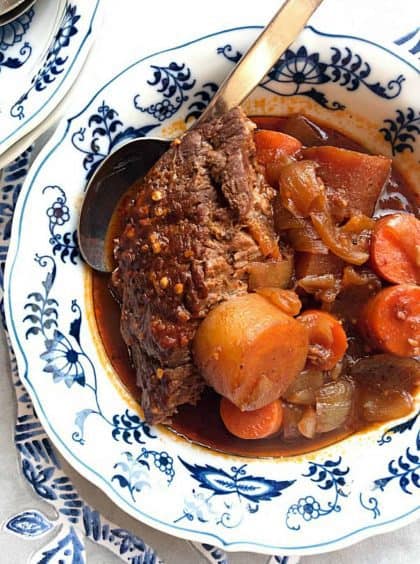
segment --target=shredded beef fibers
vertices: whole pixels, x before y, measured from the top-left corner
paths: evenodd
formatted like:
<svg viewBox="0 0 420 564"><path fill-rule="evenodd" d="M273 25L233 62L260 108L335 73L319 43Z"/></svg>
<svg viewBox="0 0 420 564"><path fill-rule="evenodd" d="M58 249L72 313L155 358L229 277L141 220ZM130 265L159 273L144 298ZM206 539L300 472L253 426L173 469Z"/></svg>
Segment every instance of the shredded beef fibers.
<svg viewBox="0 0 420 564"><path fill-rule="evenodd" d="M237 108L223 116L189 131L180 139L176 140L143 180L137 181L135 198L124 211L126 218L125 228L115 247L117 267L111 280L121 305L121 333L130 351L141 393L141 403L148 423L168 422L180 404L197 402L205 384L192 359L191 346L197 327L212 307L224 300L247 291L247 266L249 262L279 257L279 250L273 228L271 201L275 193L266 183L256 161L253 137L253 123Z"/></svg>

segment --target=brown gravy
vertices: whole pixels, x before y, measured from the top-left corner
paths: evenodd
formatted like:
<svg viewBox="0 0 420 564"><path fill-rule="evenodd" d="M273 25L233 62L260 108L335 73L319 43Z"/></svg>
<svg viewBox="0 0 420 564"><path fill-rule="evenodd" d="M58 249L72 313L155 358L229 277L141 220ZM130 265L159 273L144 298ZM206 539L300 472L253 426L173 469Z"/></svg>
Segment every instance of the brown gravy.
<svg viewBox="0 0 420 564"><path fill-rule="evenodd" d="M219 415L219 397L212 389L207 389L196 406L187 405L181 406L170 427L176 433L195 443L223 452L252 457L296 455L315 450L336 442L355 432L372 426L354 416L344 428L319 435L309 440L301 437L285 440L280 433L267 439L257 440L244 440L231 435L225 428ZM115 371L128 392L138 401L141 392L136 385L135 371L131 364L128 352L119 331L120 312L119 307L109 291L109 275L93 272L92 277L93 304L98 331L107 355ZM404 211L414 213L415 208L408 199L410 193L401 176L394 171L391 178L385 187L378 201L375 215L381 215L388 210ZM331 129L323 127L320 131L326 134L325 144L366 152L359 144ZM287 118L259 117L253 119L259 127L267 129L284 130ZM114 225L121 225L121 221L117 220Z"/></svg>

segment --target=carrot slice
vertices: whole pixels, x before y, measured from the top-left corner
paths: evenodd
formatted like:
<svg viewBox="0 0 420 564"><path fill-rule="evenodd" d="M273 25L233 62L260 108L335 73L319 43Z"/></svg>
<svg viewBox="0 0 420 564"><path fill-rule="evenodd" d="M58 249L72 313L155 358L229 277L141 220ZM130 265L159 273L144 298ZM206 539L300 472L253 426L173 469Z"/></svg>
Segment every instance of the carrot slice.
<svg viewBox="0 0 420 564"><path fill-rule="evenodd" d="M368 340L372 343L374 347L386 352L405 357L420 355L420 287L409 284L401 284L383 289L374 297L370 299L363 310L360 322L360 328Z"/></svg>
<svg viewBox="0 0 420 564"><path fill-rule="evenodd" d="M372 266L378 275L393 283L403 283L420 284L420 222L414 215L406 213L396 213L382 218L376 223L371 242L371 256Z"/></svg>
<svg viewBox="0 0 420 564"><path fill-rule="evenodd" d="M302 146L301 142L295 138L281 132L268 130L257 130L254 134L254 140L256 147L256 154L258 162L265 167L265 174L267 182L274 187L278 186L279 175L281 167L287 162L286 157L290 157L295 155L300 150Z"/></svg>
<svg viewBox="0 0 420 564"><path fill-rule="evenodd" d="M347 348L347 338L341 324L337 318L323 311L315 310L307 310L297 319L309 329L309 343L308 364L324 370L331 370L343 357Z"/></svg>
<svg viewBox="0 0 420 564"><path fill-rule="evenodd" d="M257 159L260 163L265 165L279 158L280 155L294 156L301 148L303 144L297 139L284 133L278 131L264 130L257 130L254 134L254 141L256 145L257 155Z"/></svg>
<svg viewBox="0 0 420 564"><path fill-rule="evenodd" d="M283 416L283 409L280 400L276 400L259 409L252 411L242 411L235 405L226 398L222 398L220 404L220 414L223 422L229 432L238 437L244 439L261 439L269 436L277 432L281 427Z"/></svg>

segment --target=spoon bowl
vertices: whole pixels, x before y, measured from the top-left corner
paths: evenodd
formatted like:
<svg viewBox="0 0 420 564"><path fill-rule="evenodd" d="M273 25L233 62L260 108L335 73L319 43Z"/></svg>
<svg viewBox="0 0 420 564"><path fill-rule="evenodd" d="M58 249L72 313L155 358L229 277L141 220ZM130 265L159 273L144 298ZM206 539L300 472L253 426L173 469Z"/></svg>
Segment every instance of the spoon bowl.
<svg viewBox="0 0 420 564"><path fill-rule="evenodd" d="M113 267L111 248L109 242L108 230L114 212L122 196L134 181L143 177L170 145L170 140L145 137L135 139L120 147L101 163L88 183L79 221L78 234L79 249L84 259L93 269L109 273ZM245 98L250 94L274 64L294 40L322 0L286 0L281 7L224 81L207 107L192 127L223 114L242 103Z"/></svg>
<svg viewBox="0 0 420 564"><path fill-rule="evenodd" d="M110 272L113 268L112 253L108 244L108 228L119 202L130 186L138 179L144 176L169 147L170 140L141 137L129 141L112 153L97 169L88 184L80 215L78 236L81 253L86 262L94 269L103 272Z"/></svg>
<svg viewBox="0 0 420 564"><path fill-rule="evenodd" d="M0 2L0 26L6 25L16 19L29 9L35 4L36 0L4 0Z"/></svg>

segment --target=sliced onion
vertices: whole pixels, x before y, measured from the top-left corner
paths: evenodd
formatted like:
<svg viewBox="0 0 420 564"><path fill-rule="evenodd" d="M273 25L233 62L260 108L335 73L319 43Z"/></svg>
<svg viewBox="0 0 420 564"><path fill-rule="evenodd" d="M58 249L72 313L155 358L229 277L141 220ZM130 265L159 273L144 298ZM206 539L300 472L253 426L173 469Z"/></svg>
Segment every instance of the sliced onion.
<svg viewBox="0 0 420 564"><path fill-rule="evenodd" d="M375 228L376 220L363 214L358 214L351 217L341 229L343 233L348 233L359 234L365 231L371 231Z"/></svg>
<svg viewBox="0 0 420 564"><path fill-rule="evenodd" d="M320 370L308 369L301 372L287 390L283 397L289 402L302 405L314 405L316 400L316 391L323 385L324 381L323 373Z"/></svg>
<svg viewBox="0 0 420 564"><path fill-rule="evenodd" d="M288 257L283 260L270 262L254 262L249 264L247 268L249 274L248 285L249 290L253 291L259 288L268 287L285 288L290 285L293 269L292 257Z"/></svg>
<svg viewBox="0 0 420 564"><path fill-rule="evenodd" d="M317 422L317 416L315 410L311 407L307 407L303 415L298 424L298 429L303 436L309 439L314 437L316 432Z"/></svg>
<svg viewBox="0 0 420 564"><path fill-rule="evenodd" d="M376 390L367 390L363 392L359 407L361 416L368 422L381 422L399 418L407 415L413 410L413 398L406 390L387 390L380 392Z"/></svg>
<svg viewBox="0 0 420 564"><path fill-rule="evenodd" d="M326 274L324 275L309 275L297 281L297 285L306 291L307 293L315 295L316 298L328 303L333 302L340 291L341 287L341 283L340 279L332 274Z"/></svg>
<svg viewBox="0 0 420 564"><path fill-rule="evenodd" d="M364 250L360 250L356 244L355 246L351 236L348 232L342 231L338 227L333 224L330 214L326 212L322 211L320 212L311 213L311 220L316 231L324 244L336 255L351 264L361 265L369 259L369 253Z"/></svg>
<svg viewBox="0 0 420 564"><path fill-rule="evenodd" d="M284 439L294 439L300 437L300 432L298 428L298 424L303 414L303 408L295 405L284 403L283 408L283 420L282 427L283 435Z"/></svg>
<svg viewBox="0 0 420 564"><path fill-rule="evenodd" d="M285 209L279 200L280 199L276 199L274 207L274 219L276 230L280 231L299 228L303 228L308 221L302 218L297 218L286 209Z"/></svg>
<svg viewBox="0 0 420 564"><path fill-rule="evenodd" d="M305 277L300 279L297 283L302 288L309 293L313 293L320 289L325 290L334 288L336 284L337 278L332 274L325 274L321 275L309 275Z"/></svg>
<svg viewBox="0 0 420 564"><path fill-rule="evenodd" d="M289 164L281 169L279 181L280 187L280 196L283 206L296 217L300 218L304 218L309 216L311 212L326 208L326 197L324 184L316 175L317 163L307 160L302 160Z"/></svg>
<svg viewBox="0 0 420 564"><path fill-rule="evenodd" d="M308 221L303 228L293 229L289 230L288 237L291 245L295 251L307 252L313 254L319 254L328 255L328 248L320 239L311 224Z"/></svg>
<svg viewBox="0 0 420 564"><path fill-rule="evenodd" d="M302 307L302 304L299 298L295 292L291 290L287 290L280 288L265 287L261 288L257 288L256 292L264 297L285 313L292 316L298 315Z"/></svg>
<svg viewBox="0 0 420 564"><path fill-rule="evenodd" d="M351 266L347 266L343 268L342 288L345 289L355 286L362 286L369 285L374 290L379 290L381 287L381 283L377 276L372 272L368 270L362 271L357 271Z"/></svg>
<svg viewBox="0 0 420 564"><path fill-rule="evenodd" d="M290 164L282 168L280 172L280 200L283 206L290 214L299 219L310 218L316 233L314 237L307 226L294 228L289 225L292 230L289 234L291 242L295 250L317 253L322 253L326 251L313 249L317 245L320 250L318 239L334 254L351 264L361 265L369 259L368 249L371 231L376 223L372 219L360 214L353 217L343 226L339 227L333 220L324 185L321 179L317 177L316 172L317 165L311 160L302 160ZM280 220L282 219L281 214L277 212Z"/></svg>
<svg viewBox="0 0 420 564"><path fill-rule="evenodd" d="M354 388L351 382L342 379L327 384L321 387L316 394L316 408L317 420L316 431L322 433L331 431L341 426L346 420L350 414L352 407L353 396Z"/></svg>
<svg viewBox="0 0 420 564"><path fill-rule="evenodd" d="M281 152L281 150L278 150L273 160L265 164L265 177L267 181L274 189L278 189L279 180L281 169L288 164L295 161L295 159Z"/></svg>

